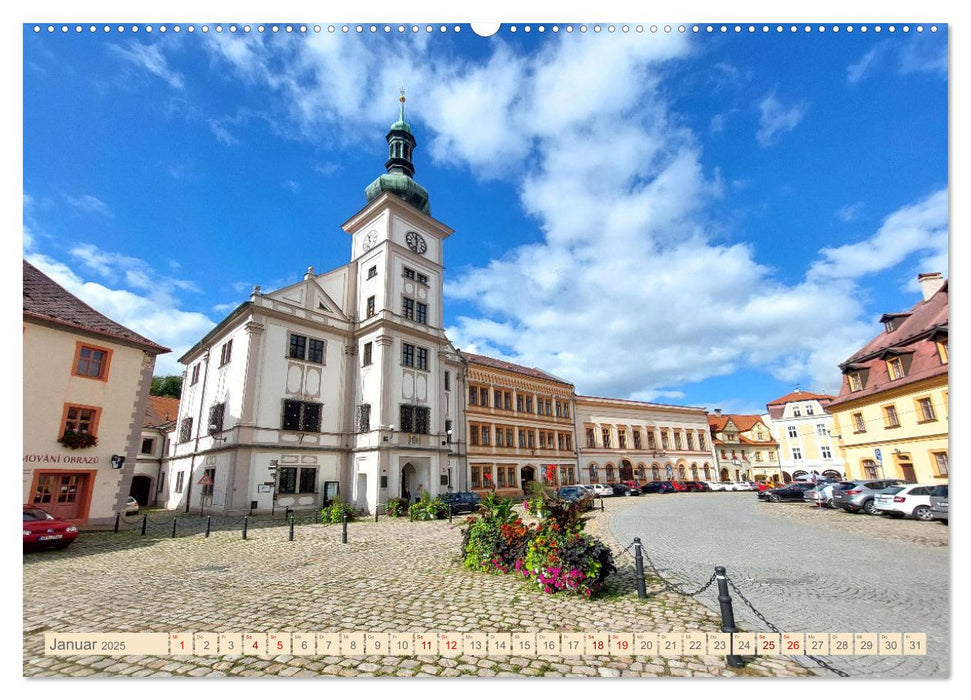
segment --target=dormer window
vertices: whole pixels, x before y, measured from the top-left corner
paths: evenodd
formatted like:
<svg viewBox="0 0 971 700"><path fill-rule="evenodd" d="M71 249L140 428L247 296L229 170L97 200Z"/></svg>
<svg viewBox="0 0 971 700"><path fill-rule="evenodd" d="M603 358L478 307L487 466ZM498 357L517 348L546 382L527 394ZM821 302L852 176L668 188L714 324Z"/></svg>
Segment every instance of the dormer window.
<svg viewBox="0 0 971 700"><path fill-rule="evenodd" d="M900 357L894 357L887 360L888 372L891 380L897 380L904 377L905 373L902 361Z"/></svg>
<svg viewBox="0 0 971 700"><path fill-rule="evenodd" d="M793 416L796 417L801 417L801 410L799 406L794 406L793 409Z"/></svg>
<svg viewBox="0 0 971 700"><path fill-rule="evenodd" d="M814 414L814 410L812 406L807 404L806 408L806 412L807 416L812 415Z"/></svg>
<svg viewBox="0 0 971 700"><path fill-rule="evenodd" d="M848 373L848 381L851 392L861 391L865 384L865 380L861 371Z"/></svg>

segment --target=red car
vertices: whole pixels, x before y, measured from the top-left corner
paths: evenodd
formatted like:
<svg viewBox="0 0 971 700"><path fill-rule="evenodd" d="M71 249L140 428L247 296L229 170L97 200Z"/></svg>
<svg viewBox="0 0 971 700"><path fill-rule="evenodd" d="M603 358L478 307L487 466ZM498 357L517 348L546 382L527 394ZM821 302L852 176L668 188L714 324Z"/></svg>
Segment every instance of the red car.
<svg viewBox="0 0 971 700"><path fill-rule="evenodd" d="M52 548L62 549L70 545L78 537L78 529L73 523L57 519L42 509L31 505L23 505L23 546L24 550Z"/></svg>
<svg viewBox="0 0 971 700"><path fill-rule="evenodd" d="M672 480L671 482L677 492L686 492L690 490L690 487L684 482L680 482Z"/></svg>

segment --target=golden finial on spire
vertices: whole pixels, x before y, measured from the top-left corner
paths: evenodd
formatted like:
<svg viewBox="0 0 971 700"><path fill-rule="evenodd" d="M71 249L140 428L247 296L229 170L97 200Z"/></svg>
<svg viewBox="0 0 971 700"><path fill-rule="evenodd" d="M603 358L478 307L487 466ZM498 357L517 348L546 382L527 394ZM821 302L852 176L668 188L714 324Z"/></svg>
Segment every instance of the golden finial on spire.
<svg viewBox="0 0 971 700"><path fill-rule="evenodd" d="M405 88L401 86L400 91L400 98L399 96L400 105L399 120L403 122L404 120L404 104L406 100L405 95Z"/></svg>

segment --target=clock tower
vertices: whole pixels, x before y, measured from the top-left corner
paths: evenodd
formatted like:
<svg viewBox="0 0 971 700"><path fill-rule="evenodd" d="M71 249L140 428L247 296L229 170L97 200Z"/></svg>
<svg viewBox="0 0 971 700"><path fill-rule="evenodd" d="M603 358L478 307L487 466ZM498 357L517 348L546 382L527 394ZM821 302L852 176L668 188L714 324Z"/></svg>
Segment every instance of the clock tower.
<svg viewBox="0 0 971 700"><path fill-rule="evenodd" d="M367 204L342 226L353 237L349 280L354 298L350 308L355 327L353 342L348 348L352 379L347 388L345 416L353 416L352 437L346 472L355 503L381 506L391 498L409 495L413 501L423 490L433 495L467 488L463 438L464 374L460 356L445 335L442 307L443 242L454 230L431 217L428 192L412 178L415 170L412 158L417 142L404 116L405 97L402 90L398 117L387 134L389 153L384 172L365 189Z"/></svg>

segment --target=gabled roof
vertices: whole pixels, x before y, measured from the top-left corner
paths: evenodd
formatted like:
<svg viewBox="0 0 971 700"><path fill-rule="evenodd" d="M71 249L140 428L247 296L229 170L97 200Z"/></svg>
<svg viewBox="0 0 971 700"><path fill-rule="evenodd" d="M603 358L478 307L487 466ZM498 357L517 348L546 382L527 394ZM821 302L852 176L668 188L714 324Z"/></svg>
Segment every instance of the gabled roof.
<svg viewBox="0 0 971 700"><path fill-rule="evenodd" d="M571 386L571 383L536 368L531 368L482 355L459 351L460 355L470 363L478 364L496 369L517 373L536 378Z"/></svg>
<svg viewBox="0 0 971 700"><path fill-rule="evenodd" d="M730 420L738 429L740 433L745 432L752 429L757 423L761 423L761 416L757 415L737 414L709 414L708 419L709 425L717 431L721 432Z"/></svg>
<svg viewBox="0 0 971 700"><path fill-rule="evenodd" d="M767 403L766 406L784 405L790 403L801 401L817 400L824 405L828 402L832 401L837 397L830 395L820 394L804 391L798 390L799 389Z"/></svg>
<svg viewBox="0 0 971 700"><path fill-rule="evenodd" d="M127 342L154 354L161 354L171 352L169 348L162 346L110 319L76 297L24 259L23 264L23 312L24 316L87 332L118 341Z"/></svg>
<svg viewBox="0 0 971 700"><path fill-rule="evenodd" d="M176 398L150 395L148 399L145 416L145 427L156 427L176 420L178 416L179 406L180 401Z"/></svg>

